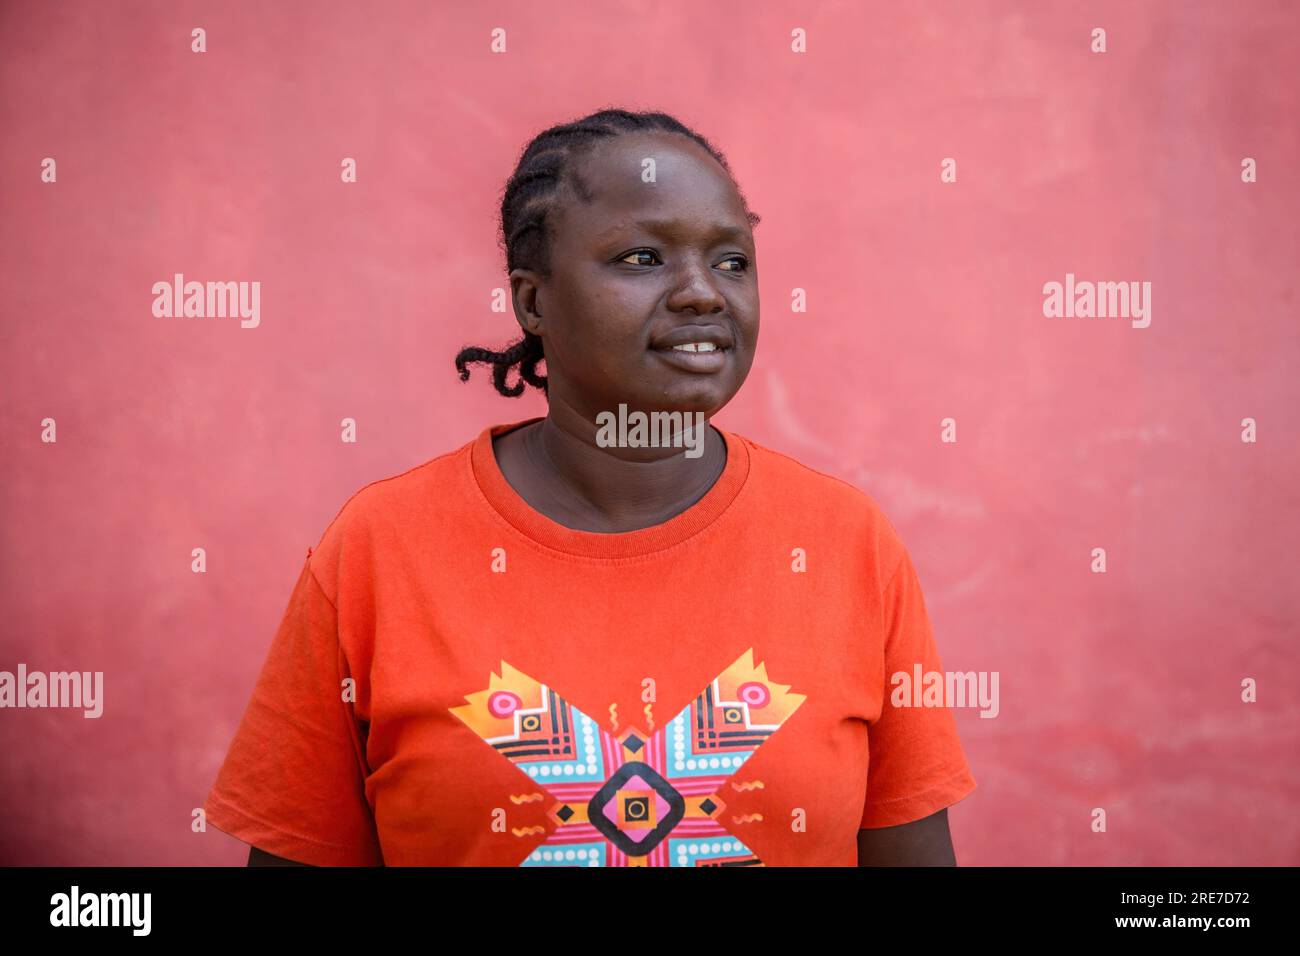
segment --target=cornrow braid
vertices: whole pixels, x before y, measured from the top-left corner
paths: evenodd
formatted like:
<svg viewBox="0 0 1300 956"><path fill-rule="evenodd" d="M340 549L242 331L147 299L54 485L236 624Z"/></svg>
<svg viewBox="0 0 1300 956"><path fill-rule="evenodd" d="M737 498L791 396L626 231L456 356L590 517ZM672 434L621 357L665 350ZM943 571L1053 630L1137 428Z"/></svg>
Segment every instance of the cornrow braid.
<svg viewBox="0 0 1300 956"><path fill-rule="evenodd" d="M627 133L656 130L687 136L706 150L736 182L724 155L703 136L663 112L633 112L621 109L604 109L574 121L550 127L528 143L502 193L499 241L505 253L507 274L517 268L529 268L548 278L552 274L550 257L554 217L566 188L582 202L591 202L594 196L577 173L578 160L600 141ZM491 364L495 389L503 396L516 397L523 393L525 382L547 393L548 377L537 372L537 364L545 360L542 338L525 330L520 338L501 351L466 345L454 358L461 381L469 381L469 363ZM517 365L520 373L514 385L506 385L507 372ZM762 217L746 209L750 226L756 226Z"/></svg>
<svg viewBox="0 0 1300 956"><path fill-rule="evenodd" d="M507 397L516 397L523 393L525 382L547 392L547 378L537 373L536 364L544 358L541 338L525 330L522 338L500 352L473 346L464 347L456 356L455 364L462 381L467 381L471 375L466 363L477 362L493 365L493 381L498 392ZM506 386L507 370L516 365L520 365L520 379L512 386Z"/></svg>

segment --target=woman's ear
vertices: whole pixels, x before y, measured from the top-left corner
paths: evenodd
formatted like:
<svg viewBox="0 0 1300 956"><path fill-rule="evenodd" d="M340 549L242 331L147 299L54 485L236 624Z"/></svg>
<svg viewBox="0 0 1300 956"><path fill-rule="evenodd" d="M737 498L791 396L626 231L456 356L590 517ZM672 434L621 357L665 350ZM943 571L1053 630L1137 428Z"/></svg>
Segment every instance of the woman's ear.
<svg viewBox="0 0 1300 956"><path fill-rule="evenodd" d="M511 293L515 316L521 327L530 334L539 335L542 325L542 316L540 298L540 277L532 270L518 268L510 272Z"/></svg>

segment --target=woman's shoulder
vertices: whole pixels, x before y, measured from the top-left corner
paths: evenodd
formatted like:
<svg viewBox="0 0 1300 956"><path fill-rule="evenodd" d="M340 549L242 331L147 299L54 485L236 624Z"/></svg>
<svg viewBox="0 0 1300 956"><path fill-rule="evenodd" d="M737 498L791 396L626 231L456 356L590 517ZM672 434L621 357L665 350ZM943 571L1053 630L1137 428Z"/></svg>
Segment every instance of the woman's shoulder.
<svg viewBox="0 0 1300 956"><path fill-rule="evenodd" d="M347 499L339 510L339 516L349 513L364 513L372 515L377 512L386 512L401 508L425 497L430 486L445 486L445 481L463 465L462 458L468 453L469 444L440 454L400 472L376 479L360 487Z"/></svg>
<svg viewBox="0 0 1300 956"><path fill-rule="evenodd" d="M760 479L783 492L818 498L828 498L837 505L866 516L884 516L879 504L869 491L845 478L822 471L788 453L776 450L762 444L747 436L736 435L747 447Z"/></svg>
<svg viewBox="0 0 1300 956"><path fill-rule="evenodd" d="M466 460L472 442L444 452L402 471L373 480L356 489L338 508L336 514L326 525L311 555L315 561L322 562L333 557L346 542L370 541L378 529L408 524L426 512L455 506L455 487L464 483L467 473Z"/></svg>
<svg viewBox="0 0 1300 956"><path fill-rule="evenodd" d="M747 436L736 435L746 446L750 453L756 492L782 511L791 514L834 515L837 525L887 539L901 547L901 539L895 526L873 494L866 488L845 478L819 470L787 453L770 448Z"/></svg>

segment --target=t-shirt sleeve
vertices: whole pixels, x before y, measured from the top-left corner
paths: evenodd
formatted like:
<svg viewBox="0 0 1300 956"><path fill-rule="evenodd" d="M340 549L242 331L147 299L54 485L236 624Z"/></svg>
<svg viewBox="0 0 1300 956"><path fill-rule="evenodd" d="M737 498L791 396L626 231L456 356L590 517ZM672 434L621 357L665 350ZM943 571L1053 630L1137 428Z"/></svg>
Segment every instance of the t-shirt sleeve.
<svg viewBox="0 0 1300 956"><path fill-rule="evenodd" d="M363 730L342 690L348 666L339 644L336 611L313 573L309 553L236 732L204 807L208 824L273 855L317 866L383 865L372 812L365 794L366 769Z"/></svg>
<svg viewBox="0 0 1300 956"><path fill-rule="evenodd" d="M869 760L867 793L860 826L865 829L894 826L919 820L954 804L974 790L976 784L961 747L952 710L947 707L895 706L892 700L896 687L891 681L894 674L907 673L909 691L918 662L922 673L943 672L916 570L905 548L898 566L883 591L882 617L884 628L884 698L880 717L868 726Z"/></svg>

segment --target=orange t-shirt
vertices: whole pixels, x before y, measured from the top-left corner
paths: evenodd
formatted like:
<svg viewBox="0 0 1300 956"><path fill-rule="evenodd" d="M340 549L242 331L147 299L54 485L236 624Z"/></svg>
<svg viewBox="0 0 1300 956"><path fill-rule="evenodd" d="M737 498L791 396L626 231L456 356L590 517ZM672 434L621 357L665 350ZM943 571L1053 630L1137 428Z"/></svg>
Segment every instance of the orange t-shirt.
<svg viewBox="0 0 1300 956"><path fill-rule="evenodd" d="M941 670L916 570L894 527L865 492L724 429L728 460L719 479L697 503L665 523L623 534L570 530L535 511L510 486L497 465L490 438L538 419L486 428L474 441L398 475L366 485L348 500L308 555L231 746L205 805L208 823L270 853L315 865L553 866L856 865L856 831L916 821L960 800L975 788L950 708L891 706L889 675Z"/></svg>

